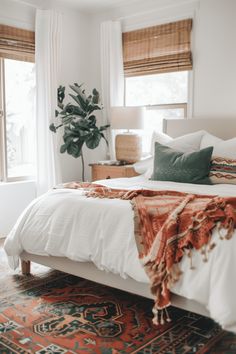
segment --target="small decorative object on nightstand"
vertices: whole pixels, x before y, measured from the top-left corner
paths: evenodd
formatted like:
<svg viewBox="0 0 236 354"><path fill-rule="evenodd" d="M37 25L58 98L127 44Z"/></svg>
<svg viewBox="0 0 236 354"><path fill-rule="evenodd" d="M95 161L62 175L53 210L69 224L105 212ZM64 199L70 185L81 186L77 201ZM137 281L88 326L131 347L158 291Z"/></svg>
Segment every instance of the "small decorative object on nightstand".
<svg viewBox="0 0 236 354"><path fill-rule="evenodd" d="M115 144L116 155L116 159L120 161L124 161L128 163L133 163L139 161L141 157L142 153L142 143L141 136L137 134L130 132L133 128L134 130L143 128L143 123L144 107L134 107L128 106L126 107L111 107L111 129L127 129L127 132L120 134L116 135Z"/></svg>
<svg viewBox="0 0 236 354"><path fill-rule="evenodd" d="M112 164L110 163L106 164L105 161L102 163L95 163L89 164L92 168L92 181L94 181L104 179L118 178L125 177L133 177L139 175L135 171L133 167L133 165L125 164L127 165Z"/></svg>

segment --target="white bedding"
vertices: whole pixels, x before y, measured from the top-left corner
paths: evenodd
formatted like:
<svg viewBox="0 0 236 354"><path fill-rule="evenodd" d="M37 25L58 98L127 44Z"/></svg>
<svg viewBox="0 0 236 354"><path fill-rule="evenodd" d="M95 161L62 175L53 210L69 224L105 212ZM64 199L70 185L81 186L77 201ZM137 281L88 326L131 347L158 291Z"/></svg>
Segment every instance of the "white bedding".
<svg viewBox="0 0 236 354"><path fill-rule="evenodd" d="M14 268L18 266L19 256L23 250L35 254L67 257L73 260L94 262L98 268L117 273L124 277L129 276L140 282L148 282L148 279L139 261L133 233L133 212L129 201L106 199L98 199L86 198L79 190L61 189L56 189L50 191L32 202L23 213L7 238L4 246L9 259L10 265ZM200 253L194 252L193 262L196 270L190 270L189 261L187 257L183 259L180 265L184 273L180 280L171 291L187 298L196 300L206 306L212 317L226 329L236 332L236 304L235 300L236 294L236 236L228 241L220 241L216 231L213 236L218 246L211 252L208 263L203 263ZM143 188L181 191L206 194L218 194L224 196L236 196L236 185L212 185L212 186L150 181L141 176L137 177L106 180L97 182L115 188Z"/></svg>

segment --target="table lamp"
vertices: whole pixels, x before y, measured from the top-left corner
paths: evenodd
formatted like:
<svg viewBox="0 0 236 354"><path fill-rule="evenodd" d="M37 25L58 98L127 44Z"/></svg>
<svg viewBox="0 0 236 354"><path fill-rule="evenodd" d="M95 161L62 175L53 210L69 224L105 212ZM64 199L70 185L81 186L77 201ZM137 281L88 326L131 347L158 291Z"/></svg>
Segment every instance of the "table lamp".
<svg viewBox="0 0 236 354"><path fill-rule="evenodd" d="M117 134L115 139L115 143L116 159L119 161L123 161L127 163L133 163L139 161L142 155L142 140L141 136L135 133L130 132L130 129L134 130L139 129L143 129L143 124L144 108L142 107L132 106L123 107L111 107L111 129L126 129L127 131L121 134Z"/></svg>

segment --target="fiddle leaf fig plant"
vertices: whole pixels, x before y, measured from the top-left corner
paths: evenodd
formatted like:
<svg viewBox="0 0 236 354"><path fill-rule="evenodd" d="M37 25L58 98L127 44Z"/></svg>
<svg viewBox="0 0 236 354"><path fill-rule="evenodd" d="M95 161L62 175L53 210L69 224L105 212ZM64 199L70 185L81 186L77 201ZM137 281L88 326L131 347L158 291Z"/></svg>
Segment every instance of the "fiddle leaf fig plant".
<svg viewBox="0 0 236 354"><path fill-rule="evenodd" d="M94 88L91 94L87 96L84 89L82 88L83 84L79 85L75 82L74 85L69 85L69 86L73 93L69 93L69 96L73 99L73 103L68 103L64 105L65 93L65 87L59 86L57 94L58 94L58 108L55 112L55 118L56 122L50 124L49 128L52 132L56 133L58 129L63 128L64 130L63 139L63 143L60 148L60 153L67 153L75 158L81 157L82 165L82 179L84 182L84 161L83 150L84 144L90 149L95 149L103 138L108 146L108 142L103 132L110 126L108 125L103 125L98 127L95 112L103 108L100 102L99 92Z"/></svg>

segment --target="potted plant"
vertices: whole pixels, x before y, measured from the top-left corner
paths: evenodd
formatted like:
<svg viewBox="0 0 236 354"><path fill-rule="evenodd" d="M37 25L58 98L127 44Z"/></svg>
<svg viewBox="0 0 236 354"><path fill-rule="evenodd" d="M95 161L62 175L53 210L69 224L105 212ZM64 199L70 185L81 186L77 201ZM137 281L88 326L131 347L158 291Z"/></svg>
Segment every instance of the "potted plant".
<svg viewBox="0 0 236 354"><path fill-rule="evenodd" d="M91 95L87 96L84 89L82 89L82 85L75 84L68 86L73 90L75 94L70 93L69 95L75 102L74 104L70 103L64 105L63 103L65 96L65 87L59 85L58 92L58 106L60 110L55 111L56 120L59 120L57 124L51 123L49 128L52 132L56 133L59 128L64 128L63 143L60 148L60 153L67 153L75 158L81 157L82 165L82 179L84 182L84 161L83 148L84 144L90 149L95 149L99 144L101 139L104 139L108 145L107 139L104 135L104 132L110 125L105 125L98 127L95 114L95 111L103 109L100 101L99 92L94 88Z"/></svg>

